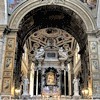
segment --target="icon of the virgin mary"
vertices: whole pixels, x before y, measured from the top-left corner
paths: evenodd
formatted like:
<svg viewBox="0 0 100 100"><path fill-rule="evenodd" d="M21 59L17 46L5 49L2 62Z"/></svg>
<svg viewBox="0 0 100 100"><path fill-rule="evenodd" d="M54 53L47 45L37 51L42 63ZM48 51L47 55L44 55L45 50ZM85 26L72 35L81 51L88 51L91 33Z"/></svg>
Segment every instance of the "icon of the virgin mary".
<svg viewBox="0 0 100 100"><path fill-rule="evenodd" d="M46 79L47 85L55 85L55 74L52 72L48 72L47 75Z"/></svg>

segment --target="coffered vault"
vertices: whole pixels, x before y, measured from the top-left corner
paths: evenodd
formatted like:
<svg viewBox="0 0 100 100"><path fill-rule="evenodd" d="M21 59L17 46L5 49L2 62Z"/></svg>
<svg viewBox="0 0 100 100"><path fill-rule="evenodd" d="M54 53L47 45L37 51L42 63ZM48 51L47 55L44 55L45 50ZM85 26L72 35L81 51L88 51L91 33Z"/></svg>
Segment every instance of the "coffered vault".
<svg viewBox="0 0 100 100"><path fill-rule="evenodd" d="M37 52L40 47L44 47L44 48L50 45L51 44L59 49L61 47L68 51L69 56L70 56L71 58L74 53L74 49L75 49L74 47L76 43L75 39L70 34L63 30L55 28L44 28L46 29L42 29L38 31L37 31L34 33L27 39L26 44L26 45L28 49L29 59L30 61L34 61L36 50Z"/></svg>

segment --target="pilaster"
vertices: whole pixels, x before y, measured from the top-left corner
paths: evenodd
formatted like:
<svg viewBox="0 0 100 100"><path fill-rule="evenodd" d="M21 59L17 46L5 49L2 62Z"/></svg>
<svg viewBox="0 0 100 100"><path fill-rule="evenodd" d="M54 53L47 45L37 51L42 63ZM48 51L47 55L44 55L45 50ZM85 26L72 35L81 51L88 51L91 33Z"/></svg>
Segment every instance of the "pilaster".
<svg viewBox="0 0 100 100"><path fill-rule="evenodd" d="M15 60L15 56L16 42L16 36L17 30L12 30L8 32L10 33L6 33L8 29L5 31L4 29L5 44L4 59L3 64L3 68L2 83L2 88L1 92L2 96L1 98L3 99L7 98L9 99L12 97L10 96L14 96L14 89L13 74L14 64Z"/></svg>
<svg viewBox="0 0 100 100"><path fill-rule="evenodd" d="M0 92L1 94L2 82L2 74L3 66L4 54L5 47L4 43L5 39L3 36L3 32L6 26L2 25L0 25Z"/></svg>
<svg viewBox="0 0 100 100"><path fill-rule="evenodd" d="M97 0L97 8L98 6L97 11L97 26L100 30L100 0Z"/></svg>
<svg viewBox="0 0 100 100"><path fill-rule="evenodd" d="M91 92L92 89L92 93L93 98L100 98L100 52L99 54L100 48L100 42L99 44L98 39L95 35L91 34L93 35L89 34L88 35L88 40L89 50L89 54L90 68L90 78L91 84L93 86L90 86L90 83L89 86L90 88L91 87L93 88L88 90L91 90L88 92Z"/></svg>
<svg viewBox="0 0 100 100"><path fill-rule="evenodd" d="M9 0L0 0L0 24L2 25L6 25L7 23L7 1Z"/></svg>

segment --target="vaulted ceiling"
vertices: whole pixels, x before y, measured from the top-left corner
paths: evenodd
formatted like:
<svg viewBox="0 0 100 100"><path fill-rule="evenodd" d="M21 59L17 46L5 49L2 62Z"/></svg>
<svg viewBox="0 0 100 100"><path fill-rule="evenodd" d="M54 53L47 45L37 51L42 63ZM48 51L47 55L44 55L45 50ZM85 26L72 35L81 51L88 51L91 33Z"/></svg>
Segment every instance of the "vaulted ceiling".
<svg viewBox="0 0 100 100"><path fill-rule="evenodd" d="M46 29L42 29L33 33L27 40L26 43L26 45L28 49L29 60L32 60L30 61L34 60L35 54L37 50L41 47L46 47L48 44L48 42L53 43L54 46L58 48L63 47L64 49L68 49L69 54L70 56L73 52L74 54L74 43L76 43L75 38L72 36L67 32L63 30L56 28L44 28Z"/></svg>
<svg viewBox="0 0 100 100"><path fill-rule="evenodd" d="M30 12L26 15L25 16L22 20L19 26L18 37L19 39L19 43L23 46L26 41L30 35L41 29L48 28L58 28L64 30L70 34L76 39L80 46L81 49L83 47L86 40L86 36L87 36L85 32L85 28L86 29L84 24L81 18L75 13L69 9L66 9L66 8L54 5L49 5L47 6L43 6L35 9Z"/></svg>
<svg viewBox="0 0 100 100"><path fill-rule="evenodd" d="M64 7L53 5L47 5L49 6L45 6L39 7L31 11L27 14L25 16L20 23L19 28L18 35L17 33L18 39L18 43L22 49L24 45L26 42L30 59L33 59L34 55L34 50L39 48L41 46L46 46L48 38L54 39L56 41L56 45L59 47L61 46L68 45L71 51L73 52L73 46L74 48L73 41L75 40L77 41L80 47L80 49L84 48L85 42L86 44L87 34L85 32L86 28L83 21L82 20L77 14L69 9L64 8Z"/></svg>

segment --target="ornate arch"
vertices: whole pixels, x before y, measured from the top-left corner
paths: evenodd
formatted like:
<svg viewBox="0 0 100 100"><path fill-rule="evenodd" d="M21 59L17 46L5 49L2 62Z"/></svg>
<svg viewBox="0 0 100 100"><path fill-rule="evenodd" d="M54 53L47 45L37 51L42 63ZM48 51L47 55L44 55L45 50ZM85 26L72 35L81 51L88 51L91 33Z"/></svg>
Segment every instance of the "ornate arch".
<svg viewBox="0 0 100 100"><path fill-rule="evenodd" d="M24 16L29 12L34 9L38 7L39 7L47 5L56 5L60 6L65 7L73 11L80 16L84 23L85 23L86 29L86 33L92 33L97 31L96 23L91 13L88 8L85 7L80 1L76 0L67 0L63 1L63 0L61 1L57 0L59 1L53 4L54 3L49 3L45 1L47 0L42 1L40 0L34 1L36 0L29 0L27 1L19 6L19 7L15 9L10 18L8 25L11 29L18 29L19 25L19 24Z"/></svg>

